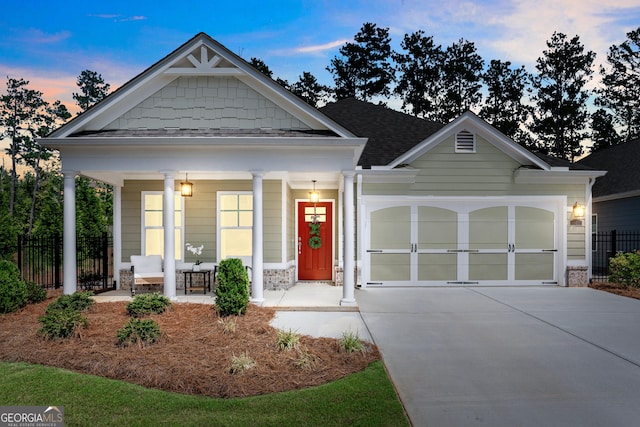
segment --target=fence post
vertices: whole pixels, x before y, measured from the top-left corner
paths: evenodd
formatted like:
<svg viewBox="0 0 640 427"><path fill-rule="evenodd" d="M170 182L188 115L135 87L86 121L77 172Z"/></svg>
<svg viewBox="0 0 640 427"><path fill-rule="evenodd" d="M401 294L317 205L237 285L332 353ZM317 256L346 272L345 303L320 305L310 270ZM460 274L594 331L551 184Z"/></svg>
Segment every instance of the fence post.
<svg viewBox="0 0 640 427"><path fill-rule="evenodd" d="M60 234L56 234L54 238L54 258L55 256L54 265L54 274L55 278L54 280L55 286L54 284L55 289L59 289L61 285L60 275L61 257L62 247Z"/></svg>
<svg viewBox="0 0 640 427"><path fill-rule="evenodd" d="M109 271L108 241L108 233L103 231L102 236L102 276L103 290L107 288L108 275Z"/></svg>
<svg viewBox="0 0 640 427"><path fill-rule="evenodd" d="M612 230L611 235L611 250L612 256L615 256L617 252L617 230Z"/></svg>

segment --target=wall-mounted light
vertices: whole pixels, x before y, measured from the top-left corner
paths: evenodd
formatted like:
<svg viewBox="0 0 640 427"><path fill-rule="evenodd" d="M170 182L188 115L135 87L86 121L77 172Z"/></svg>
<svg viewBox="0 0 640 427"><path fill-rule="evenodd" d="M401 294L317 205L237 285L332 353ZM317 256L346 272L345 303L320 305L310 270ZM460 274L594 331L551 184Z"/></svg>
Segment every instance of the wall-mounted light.
<svg viewBox="0 0 640 427"><path fill-rule="evenodd" d="M188 174L185 174L185 181L181 182L180 185L181 192L181 196L186 197L192 197L193 193L193 183L188 181Z"/></svg>
<svg viewBox="0 0 640 427"><path fill-rule="evenodd" d="M574 225L581 226L583 225L583 221L585 217L585 207L578 202L576 201L573 206L572 209L572 217L570 223L570 225Z"/></svg>
<svg viewBox="0 0 640 427"><path fill-rule="evenodd" d="M319 194L316 190L315 183L316 185L316 180L312 180L313 186L313 191L309 193L309 198L311 203L317 203L319 200Z"/></svg>

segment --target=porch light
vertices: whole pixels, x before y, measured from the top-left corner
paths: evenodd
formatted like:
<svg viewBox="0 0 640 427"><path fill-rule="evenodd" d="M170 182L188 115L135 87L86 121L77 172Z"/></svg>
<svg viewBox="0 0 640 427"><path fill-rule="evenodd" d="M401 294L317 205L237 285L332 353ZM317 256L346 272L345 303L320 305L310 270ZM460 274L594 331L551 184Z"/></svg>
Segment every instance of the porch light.
<svg viewBox="0 0 640 427"><path fill-rule="evenodd" d="M309 198L311 203L317 203L319 200L319 194L316 190L315 186L316 182L316 180L312 180L313 186L313 191L309 193Z"/></svg>
<svg viewBox="0 0 640 427"><path fill-rule="evenodd" d="M570 221L570 225L575 226L582 226L585 215L585 207L576 201L572 208L572 217Z"/></svg>
<svg viewBox="0 0 640 427"><path fill-rule="evenodd" d="M180 184L181 192L181 196L186 197L192 197L193 193L193 183L188 181L188 174L185 174L185 181L181 182Z"/></svg>

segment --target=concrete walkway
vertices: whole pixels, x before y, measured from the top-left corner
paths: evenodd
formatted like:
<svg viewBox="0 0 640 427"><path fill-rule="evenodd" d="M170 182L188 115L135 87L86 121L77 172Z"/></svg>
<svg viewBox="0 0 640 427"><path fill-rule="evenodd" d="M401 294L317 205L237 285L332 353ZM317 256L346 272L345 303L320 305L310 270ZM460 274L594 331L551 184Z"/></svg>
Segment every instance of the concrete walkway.
<svg viewBox="0 0 640 427"><path fill-rule="evenodd" d="M625 426L638 425L640 418L640 301L634 300L587 288L508 288L428 288L366 289L356 292L356 298L366 325L381 351L387 368L414 426Z"/></svg>

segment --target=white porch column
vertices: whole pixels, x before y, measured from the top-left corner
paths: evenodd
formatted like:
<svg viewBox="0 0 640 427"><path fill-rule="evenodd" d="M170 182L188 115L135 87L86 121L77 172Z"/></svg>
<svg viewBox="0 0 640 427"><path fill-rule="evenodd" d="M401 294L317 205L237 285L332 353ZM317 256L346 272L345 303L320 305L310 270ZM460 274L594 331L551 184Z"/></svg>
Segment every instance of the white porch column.
<svg viewBox="0 0 640 427"><path fill-rule="evenodd" d="M175 214L174 191L175 186L174 181L174 177L172 173L165 173L164 178L163 216L164 240L164 295L170 299L176 299L176 285L175 274L176 270L175 257L175 227L174 218Z"/></svg>
<svg viewBox="0 0 640 427"><path fill-rule="evenodd" d="M114 278L116 281L116 289L120 289L121 284L120 281L120 272L122 261L122 223L121 219L122 207L122 188L118 185L113 185L113 228L112 232L113 236L113 251L114 273Z"/></svg>
<svg viewBox="0 0 640 427"><path fill-rule="evenodd" d="M344 201L343 205L344 211L344 259L343 282L343 296L341 300L341 305L350 306L356 306L356 301L354 296L355 282L354 276L355 270L355 264L354 260L355 254L355 244L354 240L355 236L354 193L354 178L355 172L351 171L343 172L344 186Z"/></svg>
<svg viewBox="0 0 640 427"><path fill-rule="evenodd" d="M251 297L251 303L260 304L264 303L263 288L263 233L263 172L252 172L253 180L253 218L252 241L252 274Z"/></svg>
<svg viewBox="0 0 640 427"><path fill-rule="evenodd" d="M67 295L75 293L77 289L77 270L76 265L77 261L76 244L76 212L75 189L75 181L76 171L63 170L63 177L64 181L63 188L63 282L63 293Z"/></svg>

